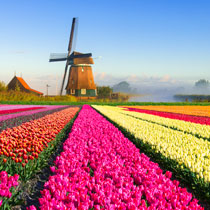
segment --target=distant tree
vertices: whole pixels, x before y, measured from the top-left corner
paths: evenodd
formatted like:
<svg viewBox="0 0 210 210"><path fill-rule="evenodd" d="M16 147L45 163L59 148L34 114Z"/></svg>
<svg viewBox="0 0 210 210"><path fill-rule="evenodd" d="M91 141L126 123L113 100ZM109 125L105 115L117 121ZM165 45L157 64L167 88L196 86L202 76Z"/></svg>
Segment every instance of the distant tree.
<svg viewBox="0 0 210 210"><path fill-rule="evenodd" d="M0 81L0 91L6 91L7 89L7 88L6 84L2 81Z"/></svg>
<svg viewBox="0 0 210 210"><path fill-rule="evenodd" d="M121 82L113 86L113 91L116 92L125 92L126 93L131 92L130 84L128 82L124 81Z"/></svg>
<svg viewBox="0 0 210 210"><path fill-rule="evenodd" d="M195 83L195 87L204 89L205 88L209 88L210 84L208 80L202 79L201 79Z"/></svg>
<svg viewBox="0 0 210 210"><path fill-rule="evenodd" d="M111 88L108 86L98 86L97 89L97 93L99 98L106 98L110 97L111 93L113 92L112 88Z"/></svg>

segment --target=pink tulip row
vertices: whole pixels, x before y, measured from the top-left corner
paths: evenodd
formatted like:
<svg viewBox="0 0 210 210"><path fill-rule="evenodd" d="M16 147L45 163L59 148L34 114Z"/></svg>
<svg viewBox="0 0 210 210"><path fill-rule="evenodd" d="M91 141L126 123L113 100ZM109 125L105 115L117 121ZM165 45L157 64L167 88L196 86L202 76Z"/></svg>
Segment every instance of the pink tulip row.
<svg viewBox="0 0 210 210"><path fill-rule="evenodd" d="M33 107L38 107L42 106L43 108L43 105L19 105L5 104L0 104L0 110L6 110L19 109Z"/></svg>
<svg viewBox="0 0 210 210"><path fill-rule="evenodd" d="M12 187L14 187L18 186L18 181L19 175L15 174L14 176L8 176L7 172L5 171L1 171L0 174L0 198L2 198L3 198L3 200L1 199L0 200L0 206L2 205L3 201L5 198L9 198L13 195L12 194L10 191Z"/></svg>
<svg viewBox="0 0 210 210"><path fill-rule="evenodd" d="M30 107L26 108L20 108L16 109L4 110L0 110L0 115L9 114L18 112L22 112L32 110L42 109L45 107Z"/></svg>
<svg viewBox="0 0 210 210"><path fill-rule="evenodd" d="M157 163L150 161L148 157L139 151L132 142L125 138L119 130L89 106L84 105L73 125L72 130L67 140L65 141L62 154L56 158L55 166L50 168L54 173L45 184L45 189L41 192L43 197L39 199L41 210L48 209L62 210L73 209L80 209L87 210L91 208L98 209L102 208L111 210L116 209L126 210L147 209L151 210L158 209L204 209L198 203L197 199L192 199L192 195L184 188L179 187L179 182L175 180L171 180L172 173L168 171L164 174ZM27 209L33 210L36 209L34 205Z"/></svg>
<svg viewBox="0 0 210 210"><path fill-rule="evenodd" d="M39 107L46 107L50 105L17 105L3 104L4 105L0 104L0 108L1 112L3 110L7 110L22 109L26 108Z"/></svg>
<svg viewBox="0 0 210 210"><path fill-rule="evenodd" d="M28 111L16 113L17 114L12 114L4 115L0 116L0 121L9 120L7 119L15 118L21 116L31 115L37 113L51 110L63 107L66 107L62 105L55 105L57 106L53 105L54 106L50 105L52 106L44 106L45 108L37 110Z"/></svg>
<svg viewBox="0 0 210 210"><path fill-rule="evenodd" d="M125 110L137 112L149 114L156 115L162 117L173 119L181 120L196 123L201 124L210 125L210 118L208 117L196 116L181 114L175 113L163 112L159 111L147 110L135 108L131 108L125 107Z"/></svg>

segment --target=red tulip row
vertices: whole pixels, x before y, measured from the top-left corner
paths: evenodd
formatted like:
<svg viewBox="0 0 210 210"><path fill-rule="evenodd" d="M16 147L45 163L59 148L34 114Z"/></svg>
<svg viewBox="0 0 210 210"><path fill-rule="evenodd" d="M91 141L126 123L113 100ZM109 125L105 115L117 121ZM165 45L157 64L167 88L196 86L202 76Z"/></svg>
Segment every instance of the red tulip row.
<svg viewBox="0 0 210 210"><path fill-rule="evenodd" d="M0 110L0 115L9 114L18 112L22 112L32 110L42 109L46 107L27 107L29 108L24 108L14 109L4 110Z"/></svg>
<svg viewBox="0 0 210 210"><path fill-rule="evenodd" d="M64 127L74 116L79 109L78 107L74 108L68 108L64 110L45 116L36 120L31 121L24 123L19 126L11 128L4 130L0 133L0 171L8 168L14 171L14 164L15 164L17 171L20 167L21 164L23 168L31 160L38 158L39 154L48 147L48 143L54 140L56 135L61 131ZM12 175L15 171L10 172Z"/></svg>
<svg viewBox="0 0 210 210"><path fill-rule="evenodd" d="M190 122L195 123L201 124L210 125L210 119L209 117L195 116L188 115L182 114L173 113L157 111L147 110L136 108L131 108L125 107L124 106L125 110L137 112L149 114L156 115L162 117L173 119L181 120Z"/></svg>

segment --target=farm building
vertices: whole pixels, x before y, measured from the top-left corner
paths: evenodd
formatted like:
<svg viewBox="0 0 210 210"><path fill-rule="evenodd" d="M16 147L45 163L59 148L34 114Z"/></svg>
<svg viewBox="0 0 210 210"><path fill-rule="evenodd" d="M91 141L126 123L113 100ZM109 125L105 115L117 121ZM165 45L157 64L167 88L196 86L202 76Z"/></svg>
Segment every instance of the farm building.
<svg viewBox="0 0 210 210"><path fill-rule="evenodd" d="M25 82L23 78L21 77L14 76L12 80L9 82L8 86L8 90L16 90L17 88L24 92L31 93L38 95L41 95L39 96L43 95L43 93L33 89L29 87L29 85Z"/></svg>

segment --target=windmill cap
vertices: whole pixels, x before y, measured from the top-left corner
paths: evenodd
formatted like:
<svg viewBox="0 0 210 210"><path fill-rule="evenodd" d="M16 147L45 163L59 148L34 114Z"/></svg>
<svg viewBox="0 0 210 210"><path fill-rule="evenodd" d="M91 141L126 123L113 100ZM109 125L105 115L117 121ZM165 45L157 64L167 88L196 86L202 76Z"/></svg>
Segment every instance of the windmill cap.
<svg viewBox="0 0 210 210"><path fill-rule="evenodd" d="M93 58L92 57L92 53L84 53L76 52L74 51L69 57L70 63L73 64L94 64Z"/></svg>
<svg viewBox="0 0 210 210"><path fill-rule="evenodd" d="M92 53L82 53L74 51L70 56L70 59L77 58L91 57L92 57Z"/></svg>

